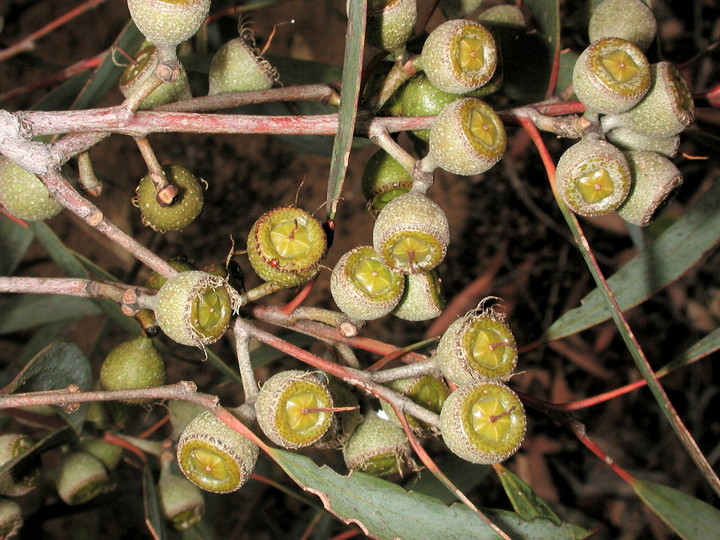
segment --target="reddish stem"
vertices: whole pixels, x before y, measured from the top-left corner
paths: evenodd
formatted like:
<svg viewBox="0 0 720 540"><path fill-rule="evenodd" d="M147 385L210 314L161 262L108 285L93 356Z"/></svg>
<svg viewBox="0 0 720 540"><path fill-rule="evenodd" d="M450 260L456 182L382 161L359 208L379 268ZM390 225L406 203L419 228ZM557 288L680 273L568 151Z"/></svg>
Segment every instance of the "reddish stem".
<svg viewBox="0 0 720 540"><path fill-rule="evenodd" d="M302 289L293 299L280 309L281 312L287 315L291 315L305 300L312 290L317 278L315 278L304 285Z"/></svg>
<svg viewBox="0 0 720 540"><path fill-rule="evenodd" d="M146 461L146 457L144 452L140 449L126 440L106 431L103 436L102 440L109 443L119 446L131 452L140 458L144 462Z"/></svg>
<svg viewBox="0 0 720 540"><path fill-rule="evenodd" d="M573 432L581 443L585 446L607 465L625 482L632 486L636 479L621 467L596 444L588 437L583 425L574 421L570 426Z"/></svg>

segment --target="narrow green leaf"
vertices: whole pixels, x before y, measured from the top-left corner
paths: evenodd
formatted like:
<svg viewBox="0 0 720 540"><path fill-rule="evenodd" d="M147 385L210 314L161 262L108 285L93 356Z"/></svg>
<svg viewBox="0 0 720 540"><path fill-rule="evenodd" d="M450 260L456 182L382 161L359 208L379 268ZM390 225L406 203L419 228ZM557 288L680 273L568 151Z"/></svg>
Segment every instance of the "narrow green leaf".
<svg viewBox="0 0 720 540"><path fill-rule="evenodd" d="M49 345L32 358L24 368L2 391L9 393L19 393L40 392L64 389L71 385L77 385L81 390L90 391L92 384L92 373L89 361L78 346L70 342L57 342ZM85 403L79 405L78 409L69 413L58 407L54 407L78 434L81 430L89 404Z"/></svg>
<svg viewBox="0 0 720 540"><path fill-rule="evenodd" d="M639 497L671 528L681 537L687 540L705 540L718 534L720 530L720 510L706 503L683 492L667 486L647 481L636 480L631 485Z"/></svg>
<svg viewBox="0 0 720 540"><path fill-rule="evenodd" d="M341 475L326 466L318 467L307 457L276 449L272 454L281 467L304 489L320 497L326 509L347 523L356 522L368 535L379 538L440 538L447 540L498 538L496 534L485 521L464 505L447 506L437 499L417 493L408 493L399 486L363 473L354 473L347 477ZM552 538L556 540L586 538L590 532L571 524L558 526L547 520L539 519L524 521L514 513L500 510L487 510L487 515L514 539Z"/></svg>
<svg viewBox="0 0 720 540"><path fill-rule="evenodd" d="M87 298L56 295L15 295L0 303L0 312L4 313L0 321L0 335L29 329L42 325L81 317L96 314L100 311L93 301Z"/></svg>
<svg viewBox="0 0 720 540"><path fill-rule="evenodd" d="M143 486L143 497L145 516L145 521L150 533L155 540L164 540L169 538L166 522L161 506L154 477L149 465L145 463L142 476Z"/></svg>
<svg viewBox="0 0 720 540"><path fill-rule="evenodd" d="M608 283L620 307L624 311L639 304L682 275L701 260L711 250L715 247L720 239L720 212L716 211L720 203L720 183L715 183L706 193L700 201L665 232L643 252L639 254L608 279ZM611 317L611 312L599 289L595 289L581 301L581 306L567 312L552 324L543 335L544 340L550 341L571 335L607 320Z"/></svg>
<svg viewBox="0 0 720 540"><path fill-rule="evenodd" d="M535 518L547 519L557 525L561 525L562 521L540 496L532 490L532 488L516 475L504 467L498 466L495 470L517 514L525 520L531 520Z"/></svg>
<svg viewBox="0 0 720 540"><path fill-rule="evenodd" d="M6 386L10 381L16 377L29 361L43 349L54 342L67 340L69 336L68 327L68 323L64 321L43 326L35 332L23 348L20 354L7 364L0 374L0 388Z"/></svg>
<svg viewBox="0 0 720 540"><path fill-rule="evenodd" d="M89 274L82 264L77 260L73 254L63 243L51 228L45 222L31 222L30 227L35 234L38 240L51 258L59 265L61 269L67 276L77 278L88 278Z"/></svg>
<svg viewBox="0 0 720 540"><path fill-rule="evenodd" d="M342 189L348 164L349 154L352 146L360 87L360 83L365 35L367 0L347 1L348 19L343 67L342 90L339 112L339 128L335 138L328 181L327 200L328 219L334 219L338 202Z"/></svg>
<svg viewBox="0 0 720 540"><path fill-rule="evenodd" d="M713 353L720 349L720 327L697 342L686 350L676 358L658 370L657 375L663 375L685 365L688 365Z"/></svg>
<svg viewBox="0 0 720 540"><path fill-rule="evenodd" d="M72 109L87 109L97 106L106 94L115 86L124 68L112 55L112 51L117 49L125 51L133 56L144 40L143 36L132 22L129 22L112 45L102 63L96 68L88 82L81 92L73 105Z"/></svg>
<svg viewBox="0 0 720 540"><path fill-rule="evenodd" d="M0 252L3 256L0 260L0 275L5 276L9 276L13 274L33 239L33 232L28 228L24 227L4 216L0 216Z"/></svg>

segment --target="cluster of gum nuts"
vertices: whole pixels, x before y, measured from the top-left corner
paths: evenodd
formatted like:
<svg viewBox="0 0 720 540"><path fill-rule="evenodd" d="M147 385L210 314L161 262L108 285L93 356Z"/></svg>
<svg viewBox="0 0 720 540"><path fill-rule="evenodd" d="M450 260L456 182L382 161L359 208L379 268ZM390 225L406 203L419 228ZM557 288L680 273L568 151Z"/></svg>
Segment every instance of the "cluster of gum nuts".
<svg viewBox="0 0 720 540"><path fill-rule="evenodd" d="M644 52L655 39L656 22L652 12L641 0L606 0L593 11L589 26L590 44L579 57L573 70L573 83L576 96L587 107L586 117L595 128L562 155L557 166L557 184L560 195L570 209L581 215L596 216L615 211L626 221L637 226L647 226L669 201L683 182L682 174L670 160L677 153L680 133L694 121L694 108L692 96L685 82L675 66L666 61L650 64ZM618 24L618 13L622 13L622 24Z"/></svg>
<svg viewBox="0 0 720 540"><path fill-rule="evenodd" d="M664 61L651 66L642 52L654 38L654 17L640 0L607 0L597 8L590 24L591 45L578 59L574 76L575 93L602 127L604 136L589 135L565 153L558 164L558 186L569 207L580 214L593 215L617 209L627 221L645 226L681 178L667 158L677 151L677 134L692 122L692 98L675 68ZM441 208L425 194L428 187L382 150L370 159L363 177L363 190L376 220L372 245L356 247L342 256L331 273L331 293L340 310L357 324L391 314L414 322L436 317L445 307L436 268L445 256L449 239L448 222ZM482 306L455 321L444 333L431 360L454 389L451 393L443 379L427 375L392 381L387 385L440 416L440 435L450 450L470 462L486 464L504 461L520 447L527 426L520 398L506 385L517 365L515 337L501 315ZM385 109L396 115L438 115L431 129L414 133L428 144L428 154L417 162L416 171L427 173L438 167L459 175L480 174L496 164L506 149L504 126L491 107L478 98L498 88L497 52L492 35L479 21L449 20L430 34L414 63L419 72L397 91ZM393 412L384 404L386 419L373 410L361 416L354 392L321 373L291 370L276 374L263 384L253 408L258 427L273 443L286 448L341 448L348 468L388 478L400 477L415 467L407 438ZM248 480L258 458L258 447L208 412L183 402L169 402L180 475L164 466L158 484L163 508L176 529L189 528L202 517L204 501L197 487L222 494L236 490ZM157 278L148 286L159 289L152 307L160 330L180 344L203 347L218 340L225 332L241 298L225 276L181 266L181 273L167 281ZM247 238L247 257L261 279L280 288L298 286L316 277L327 254L327 233L317 218L293 205L268 211L255 222ZM152 44L142 48L121 81L124 93L153 73L159 58L195 33L208 12L210 0L161 1L128 0L134 21ZM56 486L66 504L82 504L103 491L120 455L116 446L93 440L80 442L65 454ZM278 76L256 50L250 33L243 29L241 37L226 44L212 61L209 94L269 88ZM174 164L164 169L168 181L179 188L178 204L157 205L157 187L148 176L139 183L136 201L147 223L160 230L178 230L195 220L202 206L202 190L195 176ZM108 354L99 379L103 389L146 388L165 383L165 365L150 338L142 336L122 344ZM368 41L401 59L416 22L415 0L372 2L368 20ZM29 191L46 189L17 181L35 178L7 160L0 164L3 183L0 200L7 210L23 219L46 219L61 209L47 194L28 198ZM0 474L0 495L17 496L37 485L39 470L36 466L21 476ZM164 84L143 103L144 108L190 96L186 76ZM26 435L10 434L0 436L0 464L7 463L34 444ZM0 497L0 533L17 529L20 508L10 499ZM619 8L632 23L619 28L604 21ZM408 423L421 435L439 435L419 419L407 416ZM252 422L237 409L243 422Z"/></svg>

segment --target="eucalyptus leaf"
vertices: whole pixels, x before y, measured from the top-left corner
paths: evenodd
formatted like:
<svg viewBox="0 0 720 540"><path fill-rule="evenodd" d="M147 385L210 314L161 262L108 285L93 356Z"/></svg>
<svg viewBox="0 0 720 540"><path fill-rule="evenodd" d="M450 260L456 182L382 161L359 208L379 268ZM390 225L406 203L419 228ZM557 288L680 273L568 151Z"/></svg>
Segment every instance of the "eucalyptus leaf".
<svg viewBox="0 0 720 540"><path fill-rule="evenodd" d="M538 494L533 491L531 487L516 475L504 467L499 465L495 470L510 501L518 515L524 519L529 520L536 518L546 519L557 525L561 525L562 521L557 515Z"/></svg>
<svg viewBox="0 0 720 540"><path fill-rule="evenodd" d="M0 216L0 251L3 255L0 259L0 275L5 276L9 276L13 274L33 239L33 232L29 229L15 222L4 216Z"/></svg>
<svg viewBox="0 0 720 540"><path fill-rule="evenodd" d="M99 313L99 309L91 300L87 298L58 295L16 295L8 298L0 303L0 312L4 313L0 320L0 335L29 329L46 324L75 319L82 317Z"/></svg>
<svg viewBox="0 0 720 540"><path fill-rule="evenodd" d="M143 480L143 498L146 524L152 536L156 540L164 540L169 538L165 517L163 513L154 477L151 469L147 461L143 467L142 482Z"/></svg>
<svg viewBox="0 0 720 540"><path fill-rule="evenodd" d="M698 203L671 226L656 240L607 280L621 310L625 311L638 305L681 276L705 257L717 245L720 238L720 214L717 210L720 205L720 182L715 182ZM565 313L548 328L543 335L544 340L550 341L571 335L611 318L611 313L599 289L595 289L581 300L581 306Z"/></svg>
<svg viewBox="0 0 720 540"><path fill-rule="evenodd" d="M630 484L638 496L671 528L681 537L687 540L705 540L718 534L720 530L720 510L707 503L671 487L648 481L636 480Z"/></svg>
<svg viewBox="0 0 720 540"><path fill-rule="evenodd" d="M2 391L9 393L20 393L41 392L64 389L71 385L77 385L81 390L88 391L92 388L92 373L89 361L78 346L70 342L57 342L49 345L32 358L24 368ZM89 404L83 403L71 413L59 408L57 410L73 428L78 433L82 430L82 426Z"/></svg>
<svg viewBox="0 0 720 540"><path fill-rule="evenodd" d="M329 220L333 221L346 175L350 151L352 147L354 130L358 107L365 37L367 0L356 0L347 2L348 18L343 66L342 85L339 114L339 127L335 137L328 178L327 195L327 211Z"/></svg>
<svg viewBox="0 0 720 540"><path fill-rule="evenodd" d="M286 451L274 450L273 455L280 466L304 489L320 497L326 509L347 523L356 522L368 535L383 539L408 538L440 538L447 540L499 538L493 529L471 509L462 505L447 506L435 498L420 494L407 492L397 485L372 476L356 472L346 477L339 474L326 466L319 467L309 458ZM546 519L523 520L515 513L499 510L487 510L486 515L513 539L551 538L558 540L586 538L591 532L568 523L558 526Z"/></svg>

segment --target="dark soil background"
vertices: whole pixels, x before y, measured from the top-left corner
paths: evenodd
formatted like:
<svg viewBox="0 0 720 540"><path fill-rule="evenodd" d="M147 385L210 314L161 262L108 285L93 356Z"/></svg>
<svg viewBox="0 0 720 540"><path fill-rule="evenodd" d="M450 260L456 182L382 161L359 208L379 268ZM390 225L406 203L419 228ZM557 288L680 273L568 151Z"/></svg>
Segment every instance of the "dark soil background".
<svg viewBox="0 0 720 540"><path fill-rule="evenodd" d="M439 269L448 301L456 300L444 326L488 295L499 296L519 344L531 343L561 313L577 305L594 286L553 199L536 151L521 131L508 127L509 156L483 176L462 178L439 172L429 195L448 213L452 237L447 259ZM323 208L330 159L304 153L279 138L247 135L217 136L167 134L149 137L161 163L179 163L209 182L204 210L197 222L181 232L161 235L143 227L130 199L145 167L132 139L111 136L91 151L97 173L106 189L96 203L118 225L166 258L186 256L199 266L224 261L233 237L240 247L255 218L271 208L295 202L307 209ZM571 433L540 413L530 410L528 436L521 450L506 465L530 484L563 518L597 530L596 538L673 538L672 534L603 463L584 449ZM713 504L718 502L677 441L648 391L643 389L576 413L594 440L623 467L636 476L681 489ZM608 391L640 377L613 326L608 323L552 346L522 354L512 386L532 396L554 402L570 401ZM627 315L653 367L659 368L718 325L720 310L719 254L711 252L703 263L653 299ZM85 506L70 509L59 502L50 489L23 498L27 521L20 538L147 538L140 502L141 485L137 462L129 457L115 477L114 490ZM237 494L208 497L208 515L201 533L207 538L303 538L329 538L349 528L325 513L260 482L252 481ZM246 14L261 47L277 23L296 22L280 25L267 53L342 65L345 26L344 1L286 0ZM0 64L0 93L42 79L64 67L107 49L129 18L124 0L111 0L37 42L36 49ZM718 371L711 361L703 361L662 380L691 433L714 467L720 457ZM716 2L655 2L665 54L671 61L686 62L718 37ZM366 212L359 181L364 164L375 149L364 147L353 151L328 267L350 248L371 243L373 218ZM70 247L117 275L141 283L148 273L116 246L65 213L48 222ZM79 4L79 0L3 0L0 11L5 23L0 38L0 48L10 45ZM615 215L583 222L592 247L608 276L636 253L623 221ZM177 360L168 359L170 382L189 377L230 405L239 404L239 389L226 385L211 366L199 364L199 353L171 345ZM718 178L717 161L677 158L686 183L665 216L678 217ZM90 354L97 369L106 352L128 337L92 318L80 321L70 329L73 338ZM402 347L423 338L431 324L386 319L367 325L364 334ZM481 506L509 507L498 480L491 474L467 493ZM580 51L585 37L579 32L580 2L563 2L564 44ZM707 90L718 77L716 52L687 68L696 92ZM61 275L39 246L34 246L17 275ZM30 332L0 337L0 364L7 364L23 349ZM306 304L333 307L328 291L329 272L323 272ZM163 414L157 409L136 409L129 432L140 433ZM43 88L0 103L10 111L28 108L51 89ZM299 492L289 479L262 458L257 472ZM245 258L239 257L248 288L259 283ZM313 455L342 471L341 459L333 452ZM229 341L212 346L230 364L234 363ZM557 158L568 142L546 136L547 144ZM266 298L267 303L280 304L292 296L293 291ZM687 140L681 150L687 156L704 155ZM102 105L116 104L123 98L113 91ZM430 444L433 455L442 456L441 446ZM406 148L413 149L411 139L401 136ZM429 29L443 20L435 13ZM359 355L366 366L374 359ZM421 13L431 4L420 1Z"/></svg>

